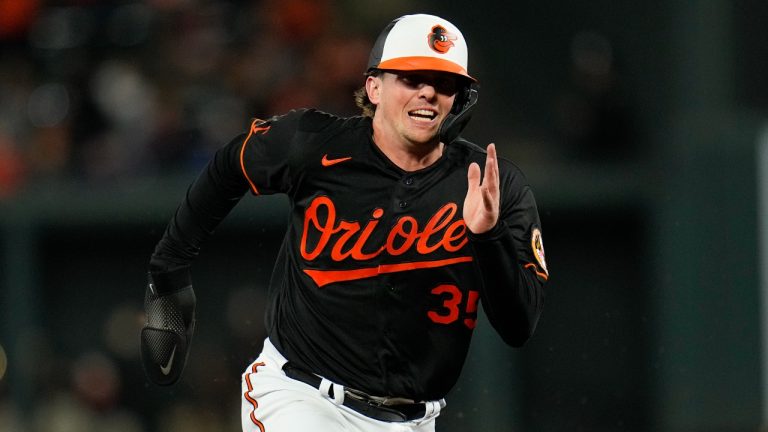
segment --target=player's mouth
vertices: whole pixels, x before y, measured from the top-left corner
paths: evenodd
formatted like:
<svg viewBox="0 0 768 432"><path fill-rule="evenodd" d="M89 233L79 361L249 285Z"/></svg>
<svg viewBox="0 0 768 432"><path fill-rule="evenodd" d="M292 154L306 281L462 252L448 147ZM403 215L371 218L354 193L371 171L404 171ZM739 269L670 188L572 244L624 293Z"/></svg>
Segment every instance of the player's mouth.
<svg viewBox="0 0 768 432"><path fill-rule="evenodd" d="M429 109L417 109L408 112L409 117L414 120L422 122L430 122L437 118L437 112L433 110Z"/></svg>

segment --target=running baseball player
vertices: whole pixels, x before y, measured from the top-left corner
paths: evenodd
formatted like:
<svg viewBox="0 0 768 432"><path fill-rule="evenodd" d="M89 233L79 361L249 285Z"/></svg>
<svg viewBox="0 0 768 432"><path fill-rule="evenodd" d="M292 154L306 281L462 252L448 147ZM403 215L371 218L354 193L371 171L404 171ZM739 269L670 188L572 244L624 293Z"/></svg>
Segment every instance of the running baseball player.
<svg viewBox="0 0 768 432"><path fill-rule="evenodd" d="M246 132L219 150L188 191L152 255L145 301L147 320L141 336L143 364L147 375L154 384L167 385L178 381L189 353L195 320L195 298L189 269L205 239L248 191L254 195L285 193L290 199L290 220L271 280L265 322L268 335L260 355L242 374L242 426L244 431L433 431L445 397L459 377L476 323L479 302L499 335L511 346L521 346L531 337L542 310L547 271L540 222L533 194L522 172L512 163L498 157L494 144L482 148L460 137L477 100L478 83L467 71L467 45L461 32L450 22L430 14L401 16L385 27L372 50L363 88L355 94L364 115L344 119L311 109L300 109L265 120L254 120Z"/></svg>

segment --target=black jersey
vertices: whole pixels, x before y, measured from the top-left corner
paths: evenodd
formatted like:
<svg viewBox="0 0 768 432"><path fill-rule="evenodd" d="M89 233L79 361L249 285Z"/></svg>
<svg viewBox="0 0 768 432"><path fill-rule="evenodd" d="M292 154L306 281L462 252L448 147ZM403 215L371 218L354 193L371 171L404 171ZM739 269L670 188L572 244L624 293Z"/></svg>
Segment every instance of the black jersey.
<svg viewBox="0 0 768 432"><path fill-rule="evenodd" d="M543 305L543 286L547 276L537 210L532 192L520 170L508 160L499 160L501 201L499 224L489 232L477 236L469 232L462 218L469 163L476 162L484 168L485 150L461 138L445 148L440 159L427 168L407 173L391 162L372 141L372 119L364 117L340 118L312 110L298 110L267 121L254 121L248 133L225 145L193 185L152 258L153 272L190 264L203 240L249 188L253 195L284 193L290 199L290 219L270 284L266 322L269 339L291 362L336 382L375 395L427 400L442 398L458 380L476 322L480 302L495 329L507 343L517 347L530 338Z"/></svg>

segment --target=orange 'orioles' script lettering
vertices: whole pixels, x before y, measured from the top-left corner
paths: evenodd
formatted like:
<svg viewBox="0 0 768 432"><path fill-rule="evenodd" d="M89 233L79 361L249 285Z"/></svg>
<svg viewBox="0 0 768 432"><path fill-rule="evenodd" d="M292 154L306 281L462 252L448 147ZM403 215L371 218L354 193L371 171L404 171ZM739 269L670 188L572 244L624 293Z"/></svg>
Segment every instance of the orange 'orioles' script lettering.
<svg viewBox="0 0 768 432"><path fill-rule="evenodd" d="M435 212L421 230L417 220L411 216L404 216L397 221L388 234L384 245L370 245L369 241L384 213L381 208L376 208L371 215L371 219L363 226L357 221L337 220L336 208L332 200L326 196L315 197L306 210L300 247L300 253L305 260L311 261L319 257L329 247L331 260L339 262L348 259L362 261L374 258L385 252L392 256L399 256L414 248L420 255L427 255L440 249L450 252L457 252L467 243L466 226L462 219L453 220L458 210L456 203L447 203ZM346 270L303 270L321 287L330 283L371 277L383 273L390 273L425 268L433 268L473 260L468 256L447 259L382 265L375 267ZM314 245L308 245L310 229L320 234Z"/></svg>

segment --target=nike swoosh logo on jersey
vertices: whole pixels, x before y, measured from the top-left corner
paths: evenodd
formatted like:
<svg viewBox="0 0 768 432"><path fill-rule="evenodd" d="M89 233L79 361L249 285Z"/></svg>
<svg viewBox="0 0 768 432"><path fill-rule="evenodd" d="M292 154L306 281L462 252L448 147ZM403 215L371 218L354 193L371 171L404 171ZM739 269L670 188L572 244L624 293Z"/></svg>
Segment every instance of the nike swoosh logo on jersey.
<svg viewBox="0 0 768 432"><path fill-rule="evenodd" d="M438 260L402 263L396 264L387 264L371 267L348 270L328 270L306 269L303 270L320 288L331 283L357 280L376 276L380 274L402 272L420 269L434 268L472 261L473 259L470 255L460 257Z"/></svg>
<svg viewBox="0 0 768 432"><path fill-rule="evenodd" d="M160 369L162 374L167 376L170 372L173 361L176 351L177 345L174 345L171 355L168 361L165 365L160 365Z"/></svg>
<svg viewBox="0 0 768 432"><path fill-rule="evenodd" d="M339 158L329 159L327 154L324 154L321 161L322 166L327 167L343 162L353 159L350 157L343 157Z"/></svg>

